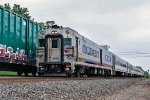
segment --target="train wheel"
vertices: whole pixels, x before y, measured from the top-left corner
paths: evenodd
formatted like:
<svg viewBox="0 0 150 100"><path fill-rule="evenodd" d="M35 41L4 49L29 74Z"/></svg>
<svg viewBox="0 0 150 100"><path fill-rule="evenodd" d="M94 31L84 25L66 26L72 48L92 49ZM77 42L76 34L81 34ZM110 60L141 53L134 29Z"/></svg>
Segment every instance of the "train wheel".
<svg viewBox="0 0 150 100"><path fill-rule="evenodd" d="M68 72L66 76L68 77L72 77L73 76L69 73Z"/></svg>
<svg viewBox="0 0 150 100"><path fill-rule="evenodd" d="M79 78L81 75L79 71L77 71L77 77Z"/></svg>
<svg viewBox="0 0 150 100"><path fill-rule="evenodd" d="M37 75L41 77L41 73L37 73L39 74Z"/></svg>
<svg viewBox="0 0 150 100"><path fill-rule="evenodd" d="M44 76L44 73L38 73L38 75L39 77Z"/></svg>
<svg viewBox="0 0 150 100"><path fill-rule="evenodd" d="M70 74L68 73L65 74L67 75L65 76L70 77Z"/></svg>
<svg viewBox="0 0 150 100"><path fill-rule="evenodd" d="M90 74L87 74L88 77L90 77Z"/></svg>

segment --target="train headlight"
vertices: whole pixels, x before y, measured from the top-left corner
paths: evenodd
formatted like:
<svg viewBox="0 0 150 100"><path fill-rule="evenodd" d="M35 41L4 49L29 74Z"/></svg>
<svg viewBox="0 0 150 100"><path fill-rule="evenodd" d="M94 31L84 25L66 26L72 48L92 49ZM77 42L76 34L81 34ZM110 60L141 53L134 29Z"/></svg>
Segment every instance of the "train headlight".
<svg viewBox="0 0 150 100"><path fill-rule="evenodd" d="M54 34L56 32L53 31L50 33Z"/></svg>
<svg viewBox="0 0 150 100"><path fill-rule="evenodd" d="M53 31L50 33L54 34L58 34L58 32L57 31Z"/></svg>

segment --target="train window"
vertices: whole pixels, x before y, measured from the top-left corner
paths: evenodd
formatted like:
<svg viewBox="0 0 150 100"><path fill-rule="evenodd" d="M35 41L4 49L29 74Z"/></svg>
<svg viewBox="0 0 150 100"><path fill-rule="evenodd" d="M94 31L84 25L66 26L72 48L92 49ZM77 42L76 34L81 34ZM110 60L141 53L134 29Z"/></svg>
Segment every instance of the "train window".
<svg viewBox="0 0 150 100"><path fill-rule="evenodd" d="M120 62L116 61L116 65L119 65L119 63Z"/></svg>
<svg viewBox="0 0 150 100"><path fill-rule="evenodd" d="M106 54L105 56L105 60L108 61L107 56Z"/></svg>
<svg viewBox="0 0 150 100"><path fill-rule="evenodd" d="M59 48L60 44L59 46L60 42L59 39L53 39L52 42L52 48Z"/></svg>
<svg viewBox="0 0 150 100"><path fill-rule="evenodd" d="M83 45L82 47L82 51L85 55L85 45Z"/></svg>
<svg viewBox="0 0 150 100"><path fill-rule="evenodd" d="M45 47L45 39L39 39L39 47Z"/></svg>
<svg viewBox="0 0 150 100"><path fill-rule="evenodd" d="M87 47L85 45L85 54L87 54Z"/></svg>
<svg viewBox="0 0 150 100"><path fill-rule="evenodd" d="M111 56L109 61L111 62Z"/></svg>
<svg viewBox="0 0 150 100"><path fill-rule="evenodd" d="M105 56L105 60L109 62L111 62L111 57L106 55ZM118 63L117 61L116 63Z"/></svg>
<svg viewBox="0 0 150 100"><path fill-rule="evenodd" d="M97 50L97 58L99 58L99 52Z"/></svg>
<svg viewBox="0 0 150 100"><path fill-rule="evenodd" d="M95 49L94 56L95 57L97 57L97 53Z"/></svg>
<svg viewBox="0 0 150 100"><path fill-rule="evenodd" d="M90 47L90 54L92 57L92 49Z"/></svg>
<svg viewBox="0 0 150 100"><path fill-rule="evenodd" d="M125 67L126 67L125 63L124 66Z"/></svg>
<svg viewBox="0 0 150 100"><path fill-rule="evenodd" d="M92 49L92 54L90 55L94 56L94 49Z"/></svg>
<svg viewBox="0 0 150 100"><path fill-rule="evenodd" d="M87 54L87 47L84 45L83 44L82 50L84 54Z"/></svg>
<svg viewBox="0 0 150 100"><path fill-rule="evenodd" d="M108 55L107 59L109 63L110 61L110 57Z"/></svg>
<svg viewBox="0 0 150 100"><path fill-rule="evenodd" d="M71 38L64 38L64 46L66 46L70 47L71 45Z"/></svg>
<svg viewBox="0 0 150 100"><path fill-rule="evenodd" d="M87 47L87 54L90 55L90 49L91 48Z"/></svg>

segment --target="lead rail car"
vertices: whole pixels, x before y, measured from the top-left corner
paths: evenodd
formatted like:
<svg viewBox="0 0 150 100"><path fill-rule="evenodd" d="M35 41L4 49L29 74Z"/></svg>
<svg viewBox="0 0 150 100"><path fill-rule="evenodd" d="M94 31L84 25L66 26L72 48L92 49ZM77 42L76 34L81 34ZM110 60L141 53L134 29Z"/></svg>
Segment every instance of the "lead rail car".
<svg viewBox="0 0 150 100"><path fill-rule="evenodd" d="M37 42L36 49L37 47L36 56L36 63L38 70L38 74L41 75L39 76L48 74L53 75L57 75L70 76L74 75L79 77L84 75L91 76L143 76L143 71L142 71L136 67L130 64L126 61L122 59L108 50L109 47L105 45L104 46L100 45L97 44L81 35L76 31L70 28L66 27L67 28L58 27L54 27L50 29L45 29L38 33L37 38Z"/></svg>

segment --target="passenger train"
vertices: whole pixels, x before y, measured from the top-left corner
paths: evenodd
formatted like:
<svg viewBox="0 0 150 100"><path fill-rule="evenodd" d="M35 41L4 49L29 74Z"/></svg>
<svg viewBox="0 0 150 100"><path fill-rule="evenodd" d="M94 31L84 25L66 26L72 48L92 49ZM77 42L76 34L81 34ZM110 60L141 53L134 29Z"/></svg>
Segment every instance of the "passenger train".
<svg viewBox="0 0 150 100"><path fill-rule="evenodd" d="M137 67L124 60L115 54L109 51L109 46L105 45L99 45L96 43L79 34L78 32L68 27L59 27L53 26L52 28L48 28L44 29L37 34L36 41L36 65L38 69L38 72L39 76L44 75L53 75L70 76L68 77L75 76L80 77L84 75L91 76L130 76L128 77L135 76L142 76L144 75L144 71Z"/></svg>

